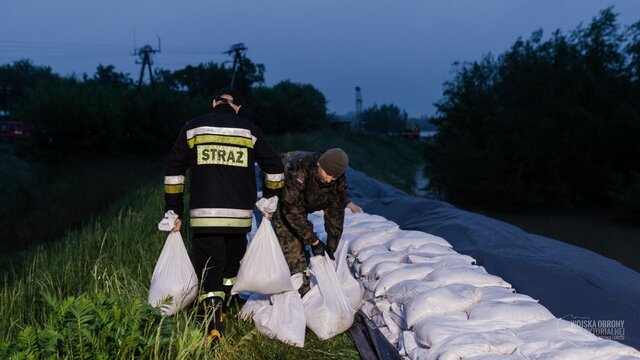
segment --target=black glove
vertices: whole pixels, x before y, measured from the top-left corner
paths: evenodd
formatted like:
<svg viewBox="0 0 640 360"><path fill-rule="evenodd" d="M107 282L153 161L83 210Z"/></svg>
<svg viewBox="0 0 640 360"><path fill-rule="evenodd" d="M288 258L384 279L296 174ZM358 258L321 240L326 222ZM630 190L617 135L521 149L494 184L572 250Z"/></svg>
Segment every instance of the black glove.
<svg viewBox="0 0 640 360"><path fill-rule="evenodd" d="M325 250L329 257L333 260L335 260L334 255L335 252L337 248L337 245L335 241L328 241L328 243Z"/></svg>
<svg viewBox="0 0 640 360"><path fill-rule="evenodd" d="M314 256L323 255L325 252L325 245L322 241L318 240L318 243L315 245L311 245L312 253Z"/></svg>

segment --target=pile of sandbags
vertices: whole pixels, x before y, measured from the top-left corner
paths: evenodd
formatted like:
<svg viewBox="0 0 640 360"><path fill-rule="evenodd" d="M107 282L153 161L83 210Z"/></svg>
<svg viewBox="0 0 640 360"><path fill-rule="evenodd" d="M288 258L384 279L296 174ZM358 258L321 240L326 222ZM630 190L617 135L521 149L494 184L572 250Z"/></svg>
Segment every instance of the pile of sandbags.
<svg viewBox="0 0 640 360"><path fill-rule="evenodd" d="M378 327L388 340L397 347L400 354L409 359L625 359L640 358L640 352L614 341L602 339L573 323L557 318L536 300L526 295L516 293L510 284L499 277L489 274L470 257L457 253L444 238L421 232L401 230L396 224L376 215L346 213L342 242L349 244L347 261L354 275L365 289L362 310ZM318 231L323 225L313 218L314 225Z"/></svg>
<svg viewBox="0 0 640 360"><path fill-rule="evenodd" d="M232 293L243 292L248 298L239 315L245 320L252 319L260 333L298 347L304 347L305 328L309 328L321 339L328 339L349 329L353 323L355 313L359 308L363 298L363 287L352 275L347 260L348 240L341 241L335 255L335 262L327 256L315 256L310 259L309 271L311 288L302 298L298 291L302 284L304 274L298 273L289 277L289 269L272 227L268 220L263 220L250 243L242 262Z"/></svg>

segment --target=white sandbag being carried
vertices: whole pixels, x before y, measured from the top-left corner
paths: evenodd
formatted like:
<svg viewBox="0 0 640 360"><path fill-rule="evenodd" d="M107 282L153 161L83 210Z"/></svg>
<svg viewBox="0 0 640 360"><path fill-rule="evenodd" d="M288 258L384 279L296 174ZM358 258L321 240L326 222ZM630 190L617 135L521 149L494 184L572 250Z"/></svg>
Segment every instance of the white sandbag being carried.
<svg viewBox="0 0 640 360"><path fill-rule="evenodd" d="M362 303L364 290L362 284L353 277L347 263L347 251L349 244L349 240L341 240L335 253L336 265L336 273L346 297L353 310L356 311Z"/></svg>
<svg viewBox="0 0 640 360"><path fill-rule="evenodd" d="M482 295L482 288L478 288L470 285L462 284L451 284L422 292L418 294L404 304L404 308L408 327L410 328L419 321L433 315L453 312L459 312L466 311L479 301Z"/></svg>
<svg viewBox="0 0 640 360"><path fill-rule="evenodd" d="M326 256L315 256L310 259L310 265L309 270L314 276L317 282L303 298L303 303L306 320L306 324L320 339L325 340L341 333L349 329L354 321L354 313L345 295L339 280L330 259Z"/></svg>
<svg viewBox="0 0 640 360"><path fill-rule="evenodd" d="M469 310L469 320L493 320L516 321L536 322L556 318L553 314L543 306L536 302L528 301L516 301L511 303L499 302L487 302L479 303Z"/></svg>
<svg viewBox="0 0 640 360"><path fill-rule="evenodd" d="M303 282L303 273L298 273L291 276L291 282L293 290L282 293L271 295L272 306L266 306L258 309L253 316L254 322L258 331L266 336L277 339L285 343L299 347L304 347L306 322L302 300L298 291Z"/></svg>
<svg viewBox="0 0 640 360"><path fill-rule="evenodd" d="M169 233L154 269L151 281L148 298L148 303L154 306L159 306L166 315L172 315L185 307L194 300L197 295L198 289L198 278L189 257L180 233L178 231Z"/></svg>
<svg viewBox="0 0 640 360"><path fill-rule="evenodd" d="M499 277L492 275L486 273L483 268L475 266L473 268L467 267L445 268L435 270L425 278L425 281L430 281L443 284L463 283L480 287L497 286L511 288L511 285Z"/></svg>
<svg viewBox="0 0 640 360"><path fill-rule="evenodd" d="M231 292L234 294L241 292L252 292L264 294L274 294L292 290L289 268L275 233L269 220L263 219L241 262L237 277Z"/></svg>
<svg viewBox="0 0 640 360"><path fill-rule="evenodd" d="M435 244L450 248L453 247L446 240L440 237L423 232L402 230L397 233L395 238L388 243L389 249L393 251L400 251L409 249L413 250L418 248L423 245L428 243Z"/></svg>

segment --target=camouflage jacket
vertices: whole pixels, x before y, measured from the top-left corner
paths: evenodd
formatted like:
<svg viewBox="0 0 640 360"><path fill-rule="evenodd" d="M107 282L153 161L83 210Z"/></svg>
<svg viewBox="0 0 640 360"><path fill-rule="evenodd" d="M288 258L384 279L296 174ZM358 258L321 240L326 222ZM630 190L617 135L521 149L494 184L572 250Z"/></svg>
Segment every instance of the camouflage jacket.
<svg viewBox="0 0 640 360"><path fill-rule="evenodd" d="M317 176L317 162L321 154L301 151L285 153L283 159L285 170L285 183L280 201L279 199L276 221L283 221L307 246L318 240L311 223L307 221L307 214L320 210L324 210L325 229L327 233L327 244L336 246L342 234L345 208L347 201L347 182L344 174L331 183L327 184L320 181Z"/></svg>

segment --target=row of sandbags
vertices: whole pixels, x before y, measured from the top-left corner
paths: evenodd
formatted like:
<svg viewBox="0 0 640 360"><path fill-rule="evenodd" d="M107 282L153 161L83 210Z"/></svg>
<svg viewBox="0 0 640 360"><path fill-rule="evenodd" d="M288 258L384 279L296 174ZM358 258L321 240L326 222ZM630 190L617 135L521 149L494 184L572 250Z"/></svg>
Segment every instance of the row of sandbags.
<svg viewBox="0 0 640 360"><path fill-rule="evenodd" d="M614 341L602 339L573 323L557 318L536 300L526 295L516 293L510 284L499 277L489 274L470 257L457 253L446 239L422 232L400 230L398 225L379 216L364 213L354 214L347 212L341 245L348 246L347 262L352 272L365 289L362 309L374 322L389 341L398 348L399 353L407 359L609 359L640 359L640 352ZM322 214L313 214L309 218L318 234L325 237Z"/></svg>

